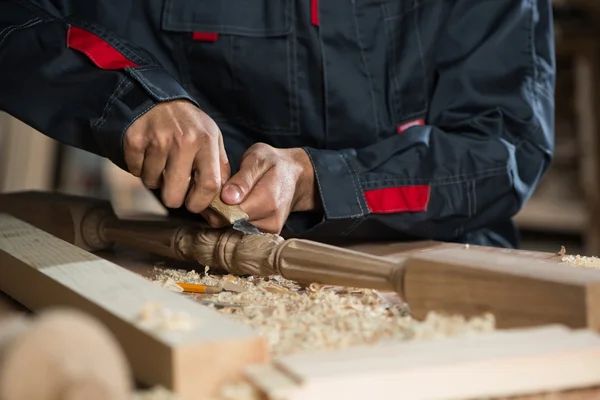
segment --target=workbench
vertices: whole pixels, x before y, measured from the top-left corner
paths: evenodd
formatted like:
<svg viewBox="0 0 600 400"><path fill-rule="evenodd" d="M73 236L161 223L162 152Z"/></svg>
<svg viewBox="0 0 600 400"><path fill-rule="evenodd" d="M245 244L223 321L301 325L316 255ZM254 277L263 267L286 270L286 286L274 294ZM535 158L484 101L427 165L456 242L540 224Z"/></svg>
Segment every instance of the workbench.
<svg viewBox="0 0 600 400"><path fill-rule="evenodd" d="M190 263L179 263L139 251L117 247L114 251L104 251L96 252L97 255L137 274L148 276L157 264L166 264L171 268L178 268L197 269L197 265ZM427 241L422 242L400 243L363 244L350 246L354 249L372 254L389 257L402 257L408 254L424 253L442 249L463 248L464 246L460 245ZM600 387L583 389L533 395L509 397L514 400L536 400L549 399L564 400L587 399L600 399ZM492 256L496 254L510 254L525 259L538 259L547 262L560 262L560 258L554 254L506 249L486 248L484 250ZM24 308L5 295L0 295L0 318L19 312L27 312Z"/></svg>
<svg viewBox="0 0 600 400"><path fill-rule="evenodd" d="M330 399L333 392L351 398L361 395L383 398L400 389L421 393L413 398L428 399L444 398L439 391L453 390L452 398L469 398L484 394L486 398L559 399L600 399L600 356L600 290L600 270L565 265L561 254L502 249L427 241L406 243L366 243L343 246L355 252L345 256L360 263L361 253L378 256L367 260L385 268L386 263L401 266L404 275L401 286L394 286L404 294L414 318L421 319L432 309L472 318L491 309L495 312L498 332L413 343L385 342L337 351L318 351L272 357L263 337L228 317L149 282L140 276L148 277L159 263L173 269L203 270L196 262L181 262L120 246L90 253L20 220L0 213L0 287L19 296L36 311L61 304L78 308L98 318L114 332L132 366L136 378L145 385L163 385L181 394L184 400L195 400L202 390L214 396L217 389L229 379L242 379L272 399ZM146 299L155 299L179 310L186 310L205 326L186 333L153 333L142 326L135 317ZM0 296L0 317L19 313L19 306ZM499 385L492 377L505 377L505 382ZM72 232L64 226L60 234Z"/></svg>

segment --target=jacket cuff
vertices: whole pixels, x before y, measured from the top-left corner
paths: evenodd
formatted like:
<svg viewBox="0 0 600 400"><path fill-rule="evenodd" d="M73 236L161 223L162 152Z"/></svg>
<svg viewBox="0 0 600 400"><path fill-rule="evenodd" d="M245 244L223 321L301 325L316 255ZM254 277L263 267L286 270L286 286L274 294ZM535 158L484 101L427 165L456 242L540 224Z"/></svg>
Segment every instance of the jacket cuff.
<svg viewBox="0 0 600 400"><path fill-rule="evenodd" d="M159 68L138 67L126 69L125 75L118 85L105 106L103 115L99 118L92 121L92 129L104 155L122 169L127 170L123 148L123 140L125 132L135 121L161 102L179 99L185 99L198 106L196 102L167 71Z"/></svg>
<svg viewBox="0 0 600 400"><path fill-rule="evenodd" d="M347 234L356 227L363 217L370 213L364 198L359 181L351 160L353 150L347 150L341 151L304 148L310 158L315 174L315 178L321 201L323 212L320 216L309 219L299 214L290 214L286 226L294 235L320 238Z"/></svg>

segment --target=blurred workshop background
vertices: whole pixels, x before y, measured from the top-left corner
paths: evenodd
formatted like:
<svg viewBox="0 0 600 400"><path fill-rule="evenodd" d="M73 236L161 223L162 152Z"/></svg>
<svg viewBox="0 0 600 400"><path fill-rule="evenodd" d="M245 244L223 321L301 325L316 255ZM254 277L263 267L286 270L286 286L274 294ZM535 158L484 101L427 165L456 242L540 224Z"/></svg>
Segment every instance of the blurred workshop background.
<svg viewBox="0 0 600 400"><path fill-rule="evenodd" d="M564 244L571 254L600 255L600 202L598 198L600 190L600 78L600 0L553 0L555 12L555 35L558 71L556 94L556 150L554 163L531 200L515 219L522 233L524 249L556 251ZM52 190L111 199L118 214L125 215L134 211L157 211L165 214L164 209L142 185L138 179L122 171L109 162L94 155L59 144L0 111L0 192L34 189Z"/></svg>

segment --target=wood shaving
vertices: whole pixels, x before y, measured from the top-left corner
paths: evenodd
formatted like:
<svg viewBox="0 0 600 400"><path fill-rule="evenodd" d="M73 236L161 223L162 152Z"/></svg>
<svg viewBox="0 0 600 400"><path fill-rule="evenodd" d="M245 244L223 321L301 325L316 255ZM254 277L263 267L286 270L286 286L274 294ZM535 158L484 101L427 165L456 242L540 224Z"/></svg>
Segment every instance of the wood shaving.
<svg viewBox="0 0 600 400"><path fill-rule="evenodd" d="M142 325L149 329L164 331L187 331L191 330L196 326L195 322L190 315L184 312L175 312L157 303L149 302L143 306L140 312L139 320Z"/></svg>
<svg viewBox="0 0 600 400"><path fill-rule="evenodd" d="M175 292L180 293L184 291L184 289L176 283L173 279L169 278L167 278L163 280L153 280L152 282L171 291Z"/></svg>
<svg viewBox="0 0 600 400"><path fill-rule="evenodd" d="M229 303L239 307L219 307L218 311L246 324L268 339L273 356L287 355L309 350L346 348L359 345L366 345L389 340L419 340L471 333L480 333L495 330L495 319L489 314L470 319L459 316L445 316L431 312L424 321L420 322L409 316L404 306L390 304L375 291L369 289L347 288L316 284L312 284L305 288L280 276L243 278L228 276L222 277L208 275L208 268L203 276L193 271L177 270L154 267L153 279L164 280L170 278L177 282L197 283L222 287L224 282L231 282L247 290L241 293L224 292L204 297L202 302Z"/></svg>
<svg viewBox="0 0 600 400"><path fill-rule="evenodd" d="M591 257L577 255L573 256L574 255L567 255L562 257L561 261L572 265L579 266L586 268L600 268L600 257L590 256Z"/></svg>

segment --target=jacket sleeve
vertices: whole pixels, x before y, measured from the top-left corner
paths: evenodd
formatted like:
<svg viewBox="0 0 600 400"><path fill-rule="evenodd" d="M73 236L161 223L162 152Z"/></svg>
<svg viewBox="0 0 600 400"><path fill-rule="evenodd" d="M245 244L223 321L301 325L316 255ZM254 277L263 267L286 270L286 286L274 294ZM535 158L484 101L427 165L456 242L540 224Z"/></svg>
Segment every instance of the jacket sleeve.
<svg viewBox="0 0 600 400"><path fill-rule="evenodd" d="M336 150L306 149L313 164L323 207L323 218L311 227L302 226L296 216L291 217L288 227L296 234L326 232L328 236L359 236L375 226L411 237L450 241L463 234L509 219L516 214L528 199L548 167L553 155L553 138L555 67L551 7L549 0L524 1L520 0L488 1L457 0L436 50L437 81L426 122L365 148Z"/></svg>
<svg viewBox="0 0 600 400"><path fill-rule="evenodd" d="M192 99L156 58L156 51L151 53L133 44L133 36L146 31L145 22L134 20L133 6L129 1L73 0L42 0L28 1L0 0L0 108L46 135L65 143L108 158L125 169L122 145L122 138L125 131L135 120L160 102L175 99ZM161 49L159 44L146 39L150 48ZM157 35L145 34L145 38L151 38Z"/></svg>

